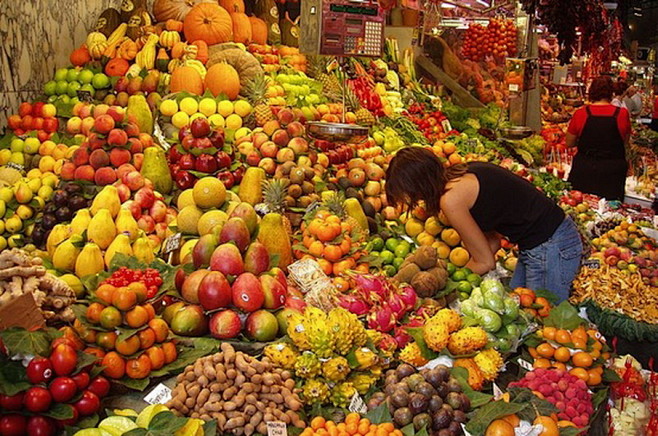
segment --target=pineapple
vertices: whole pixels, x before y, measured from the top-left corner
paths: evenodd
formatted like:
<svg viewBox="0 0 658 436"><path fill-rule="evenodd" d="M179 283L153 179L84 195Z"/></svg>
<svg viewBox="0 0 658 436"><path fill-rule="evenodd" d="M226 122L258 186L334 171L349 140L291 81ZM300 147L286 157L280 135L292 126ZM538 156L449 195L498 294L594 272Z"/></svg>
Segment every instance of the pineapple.
<svg viewBox="0 0 658 436"><path fill-rule="evenodd" d="M375 124L376 120L372 113L366 108L362 107L356 95L350 88L346 86L345 93L345 99L346 109L353 112L356 116L356 120L357 124L365 126L371 126Z"/></svg>
<svg viewBox="0 0 658 436"><path fill-rule="evenodd" d="M330 195L326 196L323 203L331 213L332 213L348 223L349 223L351 228L357 228L361 229L361 224L353 217L348 214L345 208L345 195L341 192L337 191Z"/></svg>
<svg viewBox="0 0 658 436"><path fill-rule="evenodd" d="M261 74L256 76L246 84L244 91L245 96L251 101L254 108L253 112L257 126L262 126L267 122L275 119L274 115L270 107L267 103L267 93L268 83L266 78L267 77Z"/></svg>
<svg viewBox="0 0 658 436"><path fill-rule="evenodd" d="M327 72L327 66L334 58L326 56L319 56L312 56L310 60L310 75L320 82L323 87L323 94L333 96L341 94L341 84L336 75Z"/></svg>
<svg viewBox="0 0 658 436"><path fill-rule="evenodd" d="M271 180L264 180L262 184L263 197L263 201L267 206L269 212L280 214L282 218L284 226L288 235L292 235L292 226L285 214L286 209L285 204L285 199L287 195L287 189L289 182L287 179L273 179Z"/></svg>

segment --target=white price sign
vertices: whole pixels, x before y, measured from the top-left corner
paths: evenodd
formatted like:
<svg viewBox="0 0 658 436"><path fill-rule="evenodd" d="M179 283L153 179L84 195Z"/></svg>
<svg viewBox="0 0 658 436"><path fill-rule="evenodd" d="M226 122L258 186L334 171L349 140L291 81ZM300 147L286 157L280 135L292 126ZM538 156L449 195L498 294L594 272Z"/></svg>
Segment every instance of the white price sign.
<svg viewBox="0 0 658 436"><path fill-rule="evenodd" d="M520 358L518 359L518 363L520 367L529 371L532 371L533 369L533 368L532 364L531 364L525 360L524 360Z"/></svg>
<svg viewBox="0 0 658 436"><path fill-rule="evenodd" d="M266 423L267 427L267 436L287 436L287 425L283 422L271 421Z"/></svg>
<svg viewBox="0 0 658 436"><path fill-rule="evenodd" d="M152 405L155 404L164 404L168 402L172 399L172 390L168 387L161 383L160 383L148 394L145 396L144 401Z"/></svg>
<svg viewBox="0 0 658 436"><path fill-rule="evenodd" d="M348 409L350 412L361 413L366 413L367 411L367 407L365 403L358 393L355 393L351 400L350 405L349 403Z"/></svg>
<svg viewBox="0 0 658 436"><path fill-rule="evenodd" d="M493 394L495 399L498 400L503 395L503 391L500 388L496 383L493 383Z"/></svg>

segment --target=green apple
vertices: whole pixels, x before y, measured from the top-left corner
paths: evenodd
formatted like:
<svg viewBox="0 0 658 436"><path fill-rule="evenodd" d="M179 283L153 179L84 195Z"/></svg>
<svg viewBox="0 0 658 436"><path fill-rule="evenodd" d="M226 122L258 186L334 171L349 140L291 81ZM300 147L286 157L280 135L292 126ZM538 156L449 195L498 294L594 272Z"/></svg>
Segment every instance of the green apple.
<svg viewBox="0 0 658 436"><path fill-rule="evenodd" d="M59 96L58 100L65 104L70 103L71 99L68 95L64 94Z"/></svg>
<svg viewBox="0 0 658 436"><path fill-rule="evenodd" d="M77 95L77 91L81 88L81 84L77 81L73 81L68 84L67 91L67 95L71 97L75 97Z"/></svg>
<svg viewBox="0 0 658 436"><path fill-rule="evenodd" d="M10 148L11 152L23 152L25 144L23 140L19 138L16 138L12 140L10 144Z"/></svg>
<svg viewBox="0 0 658 436"><path fill-rule="evenodd" d="M90 92L92 96L93 96L96 91L94 87L89 83L84 83L80 88L81 91L85 91Z"/></svg>
<svg viewBox="0 0 658 436"><path fill-rule="evenodd" d="M56 94L57 87L57 83L53 80L47 82L44 86L44 94L48 96L52 96L52 95Z"/></svg>
<svg viewBox="0 0 658 436"><path fill-rule="evenodd" d="M95 89L103 89L109 87L110 83L110 80L108 76L103 73L98 73L93 76L91 83Z"/></svg>
<svg viewBox="0 0 658 436"><path fill-rule="evenodd" d="M66 79L68 82L72 82L77 81L79 73L78 69L72 68L68 70Z"/></svg>
<svg viewBox="0 0 658 436"><path fill-rule="evenodd" d="M87 69L84 69L80 71L78 75L77 80L83 84L87 84L91 83L94 76L94 74L91 70Z"/></svg>
<svg viewBox="0 0 658 436"><path fill-rule="evenodd" d="M68 69L66 68L61 68L56 71L54 78L55 81L65 81L67 77L68 73Z"/></svg>
<svg viewBox="0 0 658 436"><path fill-rule="evenodd" d="M29 137L25 139L24 144L24 152L28 154L36 154L38 151L41 144L38 138L34 137Z"/></svg>
<svg viewBox="0 0 658 436"><path fill-rule="evenodd" d="M59 95L63 95L67 93L68 87L68 82L64 80L61 80L56 83L56 93Z"/></svg>

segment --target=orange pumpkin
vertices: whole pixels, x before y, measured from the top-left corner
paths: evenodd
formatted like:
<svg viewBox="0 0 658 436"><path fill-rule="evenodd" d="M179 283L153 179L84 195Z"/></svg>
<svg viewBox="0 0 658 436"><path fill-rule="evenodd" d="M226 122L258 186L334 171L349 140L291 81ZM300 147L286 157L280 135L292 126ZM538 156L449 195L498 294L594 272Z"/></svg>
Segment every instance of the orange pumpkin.
<svg viewBox="0 0 658 436"><path fill-rule="evenodd" d="M244 0L219 0L219 5L225 9L231 14L236 13L244 13L245 9Z"/></svg>
<svg viewBox="0 0 658 436"><path fill-rule="evenodd" d="M136 43L128 38L120 44L117 50L117 55L122 58L127 60L131 60L135 58L138 52Z"/></svg>
<svg viewBox="0 0 658 436"><path fill-rule="evenodd" d="M173 31L182 32L183 28L183 22L178 20L170 19L168 19L165 24L165 28L169 31Z"/></svg>
<svg viewBox="0 0 658 436"><path fill-rule="evenodd" d="M251 24L252 34L252 42L261 45L267 44L268 27L265 21L261 19L254 16L250 16L249 20Z"/></svg>
<svg viewBox="0 0 658 436"><path fill-rule="evenodd" d="M185 91L197 95L202 95L204 91L204 86L203 81L198 71L191 67L187 66L182 66L175 69L172 73L169 87L171 92L178 92Z"/></svg>
<svg viewBox="0 0 658 436"><path fill-rule="evenodd" d="M209 60L208 46L205 41L201 40L198 40L191 43L197 47L197 54L196 59L205 64Z"/></svg>
<svg viewBox="0 0 658 436"><path fill-rule="evenodd" d="M155 0L153 7L153 13L157 22L165 22L170 19L181 21L183 21L193 6L199 3L217 3L217 1L209 0Z"/></svg>
<svg viewBox="0 0 658 436"><path fill-rule="evenodd" d="M81 47L73 51L70 56L70 61L72 65L77 66L84 66L87 62L91 61L91 57L87 48L84 44Z"/></svg>
<svg viewBox="0 0 658 436"><path fill-rule="evenodd" d="M238 43L249 44L252 39L252 33L251 24L249 18L243 13L231 13L231 17L233 24L233 29L234 41Z"/></svg>
<svg viewBox="0 0 658 436"><path fill-rule="evenodd" d="M211 66L206 73L205 82L205 87L216 97L221 94L225 94L230 100L236 99L240 91L240 80L237 71L231 66L226 63L218 63Z"/></svg>
<svg viewBox="0 0 658 436"><path fill-rule="evenodd" d="M130 67L129 62L125 59L118 57L110 60L106 65L104 71L109 76L118 76L116 77L124 76Z"/></svg>
<svg viewBox="0 0 658 436"><path fill-rule="evenodd" d="M184 33L187 41L203 40L209 45L231 41L233 37L233 27L231 18L228 12L223 8L217 4L205 3L200 3L193 7L186 17L184 23Z"/></svg>
<svg viewBox="0 0 658 436"><path fill-rule="evenodd" d="M185 54L185 50L187 46L187 43L183 42L176 42L172 48L171 51L171 55L172 59L180 59Z"/></svg>

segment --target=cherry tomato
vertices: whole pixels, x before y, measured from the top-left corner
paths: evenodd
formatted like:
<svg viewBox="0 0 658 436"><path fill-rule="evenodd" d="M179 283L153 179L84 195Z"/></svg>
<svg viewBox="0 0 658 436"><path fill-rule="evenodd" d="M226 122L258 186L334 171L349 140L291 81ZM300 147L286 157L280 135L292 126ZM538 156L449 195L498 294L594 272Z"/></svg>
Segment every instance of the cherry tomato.
<svg viewBox="0 0 658 436"><path fill-rule="evenodd" d="M29 363L26 369L26 373L29 381L33 384L45 383L52 377L53 373L53 367L51 362L49 359L41 357L34 357Z"/></svg>
<svg viewBox="0 0 658 436"><path fill-rule="evenodd" d="M88 387L88 391L92 392L100 398L104 397L109 393L110 389L110 382L104 376L98 376L92 380Z"/></svg>
<svg viewBox="0 0 658 436"><path fill-rule="evenodd" d="M6 395L0 394L0 407L6 410L10 411L19 410L22 408L23 402L24 392L20 392L12 396L8 396Z"/></svg>
<svg viewBox="0 0 658 436"><path fill-rule="evenodd" d="M21 436L26 433L27 425L27 420L25 416L17 414L7 414L0 417L0 434L4 436Z"/></svg>
<svg viewBox="0 0 658 436"><path fill-rule="evenodd" d="M29 418L27 426L27 436L54 436L57 430L56 426L54 422L51 418L40 416L33 416Z"/></svg>
<svg viewBox="0 0 658 436"><path fill-rule="evenodd" d="M42 412L48 410L52 402L52 397L48 389L38 386L34 386L27 390L25 394L23 402L25 406L29 411L37 413Z"/></svg>
<svg viewBox="0 0 658 436"><path fill-rule="evenodd" d="M85 371L82 371L77 374L76 374L71 377L75 382L77 386L78 389L80 390L84 389L89 385L90 379L89 373Z"/></svg>
<svg viewBox="0 0 658 436"><path fill-rule="evenodd" d="M94 393L88 390L85 390L81 398L75 403L74 402L74 407L77 409L80 416L88 416L93 414L97 412L100 408L100 400L98 396Z"/></svg>
<svg viewBox="0 0 658 436"><path fill-rule="evenodd" d="M61 376L56 378L51 382L49 386L49 390L52 396L53 400L59 403L65 403L72 399L76 393L78 389L76 382L70 377Z"/></svg>
<svg viewBox="0 0 658 436"><path fill-rule="evenodd" d="M77 363L77 354L74 348L66 344L60 344L52 351L50 358L54 370L57 375L70 375L76 367Z"/></svg>

